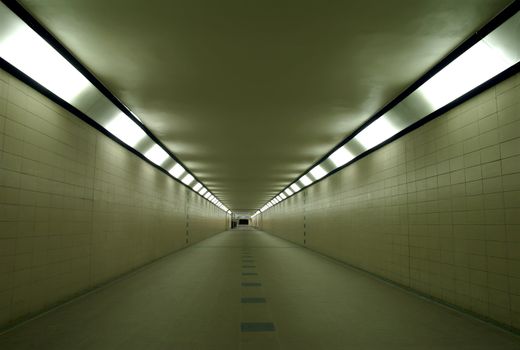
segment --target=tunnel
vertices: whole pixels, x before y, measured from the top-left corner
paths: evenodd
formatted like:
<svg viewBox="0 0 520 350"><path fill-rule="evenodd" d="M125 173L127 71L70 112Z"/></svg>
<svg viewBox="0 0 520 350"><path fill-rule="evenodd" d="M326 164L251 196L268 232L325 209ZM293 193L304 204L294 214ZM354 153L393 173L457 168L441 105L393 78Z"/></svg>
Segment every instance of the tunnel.
<svg viewBox="0 0 520 350"><path fill-rule="evenodd" d="M520 0L237 1L177 0L122 1L118 0L2 0L0 7L0 349L257 349L378 350L425 349L520 350Z"/></svg>

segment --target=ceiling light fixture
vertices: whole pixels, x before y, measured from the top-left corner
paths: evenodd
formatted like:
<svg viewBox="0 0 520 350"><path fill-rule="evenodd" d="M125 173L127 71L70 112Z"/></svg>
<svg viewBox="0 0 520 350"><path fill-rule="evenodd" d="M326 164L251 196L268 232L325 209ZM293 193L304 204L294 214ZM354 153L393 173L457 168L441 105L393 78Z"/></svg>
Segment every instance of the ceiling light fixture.
<svg viewBox="0 0 520 350"><path fill-rule="evenodd" d="M514 58L510 57L503 52L500 47L494 46L484 38L445 67L421 86L418 90L427 100L435 110L442 107L493 77L506 69L515 63Z"/></svg>
<svg viewBox="0 0 520 350"><path fill-rule="evenodd" d="M302 186L307 186L311 184L312 182L312 180L306 175L302 176L298 181L299 181L304 185Z"/></svg>
<svg viewBox="0 0 520 350"><path fill-rule="evenodd" d="M156 144L155 143L144 155L144 156L155 164L159 166L161 166L164 162L169 157L168 153L164 151L164 149L160 146Z"/></svg>
<svg viewBox="0 0 520 350"><path fill-rule="evenodd" d="M183 183L189 186L194 180L194 177L190 174L189 173L185 175L181 180Z"/></svg>
<svg viewBox="0 0 520 350"><path fill-rule="evenodd" d="M146 134L136 123L123 113L119 112L105 127L106 129L120 140L126 144L131 147L135 147L144 137L145 139Z"/></svg>
<svg viewBox="0 0 520 350"><path fill-rule="evenodd" d="M301 189L300 186L299 186L295 183L293 183L290 187L291 190L295 193L296 193Z"/></svg>
<svg viewBox="0 0 520 350"><path fill-rule="evenodd" d="M314 178L316 180L318 180L322 178L327 174L325 170L319 165L316 165L312 170L311 168L310 173Z"/></svg>
<svg viewBox="0 0 520 350"><path fill-rule="evenodd" d="M338 167L342 166L347 163L354 158L354 157L350 151L345 148L345 146L339 148L330 155L329 158L333 163L336 166L334 167Z"/></svg>
<svg viewBox="0 0 520 350"><path fill-rule="evenodd" d="M67 102L71 103L85 90L92 85L80 72L63 57L50 45L27 25L24 23L20 22L12 26L9 34L4 32L0 40L0 56L8 62L46 88L53 93Z"/></svg>
<svg viewBox="0 0 520 350"><path fill-rule="evenodd" d="M397 133L400 130L397 128L383 115L369 125L353 138L363 146L366 151L376 146L385 141Z"/></svg>
<svg viewBox="0 0 520 350"><path fill-rule="evenodd" d="M185 172L186 171L183 166L178 163L171 168L169 172L171 175L177 179L179 179Z"/></svg>

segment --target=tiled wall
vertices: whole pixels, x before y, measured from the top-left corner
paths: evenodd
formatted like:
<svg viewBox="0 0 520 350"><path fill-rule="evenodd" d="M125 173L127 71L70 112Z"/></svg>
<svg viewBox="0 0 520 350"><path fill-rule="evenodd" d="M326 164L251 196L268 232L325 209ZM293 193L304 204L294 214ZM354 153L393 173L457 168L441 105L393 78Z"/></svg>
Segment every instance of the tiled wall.
<svg viewBox="0 0 520 350"><path fill-rule="evenodd" d="M97 131L3 71L0 71L0 328L20 320L160 257L226 229L226 217L222 211Z"/></svg>
<svg viewBox="0 0 520 350"><path fill-rule="evenodd" d="M257 225L269 232L277 233L286 239L299 244L304 244L305 234L305 215L305 199L306 193L302 192L301 194L290 197L274 208L269 211L273 213L268 213L254 217L258 222L253 221L253 225ZM282 215L276 215L279 211Z"/></svg>
<svg viewBox="0 0 520 350"><path fill-rule="evenodd" d="M187 238L190 244L206 239L216 232L227 230L230 226L230 216L221 214L224 212L192 191L188 191L188 213ZM214 231L216 227L218 230Z"/></svg>
<svg viewBox="0 0 520 350"><path fill-rule="evenodd" d="M267 231L301 244L304 240L307 247L366 270L509 327L520 329L520 75L516 75L432 121L269 210L258 220L258 224Z"/></svg>

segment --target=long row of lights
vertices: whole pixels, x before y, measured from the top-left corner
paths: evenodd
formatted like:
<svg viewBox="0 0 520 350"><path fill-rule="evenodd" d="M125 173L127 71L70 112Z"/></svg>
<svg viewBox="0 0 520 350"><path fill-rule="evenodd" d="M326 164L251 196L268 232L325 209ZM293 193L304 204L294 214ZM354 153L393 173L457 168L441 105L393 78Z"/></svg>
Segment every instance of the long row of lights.
<svg viewBox="0 0 520 350"><path fill-rule="evenodd" d="M170 174L207 200L230 215L231 211L184 167L177 161L160 145L150 138L143 128L143 124L137 122L114 104L66 59L36 32L32 29L4 4L0 4L0 57L62 100L76 108L95 121L118 139L141 154L150 161ZM141 121L138 117L128 110L136 120Z"/></svg>
<svg viewBox="0 0 520 350"><path fill-rule="evenodd" d="M337 149L321 162L288 186L265 204L251 216L253 218L321 179L334 170L347 165L358 159L364 154L424 118L449 104L503 72L516 65L516 69L520 60L520 14L517 6L512 14L508 19L445 66L391 109L370 123Z"/></svg>

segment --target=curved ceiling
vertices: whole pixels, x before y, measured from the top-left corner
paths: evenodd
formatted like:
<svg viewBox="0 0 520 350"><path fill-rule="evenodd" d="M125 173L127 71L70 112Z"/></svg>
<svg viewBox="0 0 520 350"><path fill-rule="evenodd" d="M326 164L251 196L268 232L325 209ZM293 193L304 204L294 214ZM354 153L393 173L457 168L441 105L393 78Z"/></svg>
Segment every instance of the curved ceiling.
<svg viewBox="0 0 520 350"><path fill-rule="evenodd" d="M203 0L168 1L160 0L136 1L22 0L22 5L39 21L147 125L150 130L199 177L216 196L233 211L256 210L346 136L504 8L509 0L456 0L275 1Z"/></svg>

